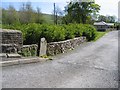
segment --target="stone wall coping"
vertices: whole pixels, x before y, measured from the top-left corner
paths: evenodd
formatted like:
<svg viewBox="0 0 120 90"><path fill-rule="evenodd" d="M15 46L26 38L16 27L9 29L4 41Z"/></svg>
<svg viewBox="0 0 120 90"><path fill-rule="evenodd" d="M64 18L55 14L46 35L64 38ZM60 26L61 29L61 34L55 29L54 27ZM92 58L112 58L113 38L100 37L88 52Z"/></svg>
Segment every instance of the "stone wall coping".
<svg viewBox="0 0 120 90"><path fill-rule="evenodd" d="M16 32L23 33L19 30L15 30L9 29L0 29L0 32L14 32L12 33Z"/></svg>
<svg viewBox="0 0 120 90"><path fill-rule="evenodd" d="M56 44L59 43L57 44L67 42L73 40L75 40L81 38L87 38L83 36L82 37L78 37L71 39L66 40L57 42L51 42L47 44Z"/></svg>
<svg viewBox="0 0 120 90"><path fill-rule="evenodd" d="M15 44L1 44L1 46L14 46L12 45L17 46L16 44Z"/></svg>
<svg viewBox="0 0 120 90"><path fill-rule="evenodd" d="M37 48L37 44L33 44L29 45L23 45L23 48L31 47L32 46L36 46Z"/></svg>

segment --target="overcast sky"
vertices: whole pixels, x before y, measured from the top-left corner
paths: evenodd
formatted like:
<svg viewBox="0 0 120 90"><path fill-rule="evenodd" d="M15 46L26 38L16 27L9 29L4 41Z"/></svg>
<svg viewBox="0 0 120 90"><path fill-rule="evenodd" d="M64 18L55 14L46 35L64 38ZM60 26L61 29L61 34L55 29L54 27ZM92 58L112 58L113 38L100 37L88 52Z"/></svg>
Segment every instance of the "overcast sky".
<svg viewBox="0 0 120 90"><path fill-rule="evenodd" d="M52 13L53 7L53 3L55 2L57 6L61 8L63 10L64 10L64 6L67 5L65 4L71 0L2 0L2 2L6 2L2 4L3 7L7 7L10 3L11 1L12 3L15 7L16 8L18 9L20 5L18 2L26 2L30 1L31 2L35 2L32 4L35 9L35 5L36 6L40 7L42 12L47 13ZM118 16L118 3L120 0L95 0L95 3L99 4L101 7L100 14L105 15L113 15Z"/></svg>

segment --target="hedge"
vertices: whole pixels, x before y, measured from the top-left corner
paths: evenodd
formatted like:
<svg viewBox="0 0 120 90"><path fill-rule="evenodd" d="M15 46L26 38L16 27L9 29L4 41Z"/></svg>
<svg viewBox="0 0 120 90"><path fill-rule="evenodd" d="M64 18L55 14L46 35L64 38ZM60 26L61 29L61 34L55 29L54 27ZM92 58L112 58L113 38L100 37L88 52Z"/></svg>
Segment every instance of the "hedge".
<svg viewBox="0 0 120 90"><path fill-rule="evenodd" d="M49 42L61 41L63 40L75 38L75 37L86 36L87 40L89 41L94 40L97 34L96 32L97 32L95 28L94 27L94 26L86 24L77 24L61 25L52 25L44 24L40 24L30 23L32 24L24 25L3 25L3 28L13 29L17 29L22 31L23 35L23 38L24 44L35 44L39 43L40 38L45 37L48 43Z"/></svg>

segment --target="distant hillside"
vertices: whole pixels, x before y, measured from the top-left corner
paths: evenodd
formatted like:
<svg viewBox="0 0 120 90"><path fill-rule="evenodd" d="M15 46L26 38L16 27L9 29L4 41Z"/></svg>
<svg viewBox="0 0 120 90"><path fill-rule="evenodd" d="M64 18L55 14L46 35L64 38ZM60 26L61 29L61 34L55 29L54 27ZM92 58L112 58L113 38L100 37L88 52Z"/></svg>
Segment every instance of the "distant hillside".
<svg viewBox="0 0 120 90"><path fill-rule="evenodd" d="M43 17L46 23L50 24L54 24L54 15L50 14L42 14ZM60 23L60 19L63 17L61 16L56 17L58 18L58 23Z"/></svg>
<svg viewBox="0 0 120 90"><path fill-rule="evenodd" d="M21 13L21 11L17 11L13 9L8 10L2 9L2 16L3 16L2 20L3 24L7 24L20 23L24 23L22 24L26 23L26 24L30 22L37 23L35 22L50 24L54 24L54 15L50 14L41 13L38 17L38 14L35 12L25 11ZM61 23L61 20L62 16L57 16L57 22L60 23Z"/></svg>
<svg viewBox="0 0 120 90"><path fill-rule="evenodd" d="M54 18L53 20L54 16L51 14L42 14L43 17L46 23L50 24L54 24Z"/></svg>

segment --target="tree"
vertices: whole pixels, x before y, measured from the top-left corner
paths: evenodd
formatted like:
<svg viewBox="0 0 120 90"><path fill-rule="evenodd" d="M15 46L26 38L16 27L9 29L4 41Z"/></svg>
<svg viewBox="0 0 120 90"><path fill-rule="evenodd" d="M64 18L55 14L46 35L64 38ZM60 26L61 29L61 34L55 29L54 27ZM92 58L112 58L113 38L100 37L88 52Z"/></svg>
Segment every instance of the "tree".
<svg viewBox="0 0 120 90"><path fill-rule="evenodd" d="M39 7L37 7L36 15L35 20L36 23L38 23L42 24L44 20L43 19L41 12Z"/></svg>
<svg viewBox="0 0 120 90"><path fill-rule="evenodd" d="M55 2L54 4L54 8L52 18L54 20L54 24L61 24L62 22L62 17L64 13L63 10L60 9L56 4Z"/></svg>
<svg viewBox="0 0 120 90"><path fill-rule="evenodd" d="M103 15L99 15L98 20L100 23L102 21L107 22L107 17Z"/></svg>
<svg viewBox="0 0 120 90"><path fill-rule="evenodd" d="M19 11L20 11L19 15L20 13L19 18L21 24L25 24L26 22L26 15L25 11L26 13L25 7L25 3L23 3Z"/></svg>
<svg viewBox="0 0 120 90"><path fill-rule="evenodd" d="M10 5L7 10L3 9L2 10L2 23L5 24L14 24L19 22L18 14L14 7Z"/></svg>
<svg viewBox="0 0 120 90"><path fill-rule="evenodd" d="M56 8L55 6L55 20L56 24L61 24L62 22L63 11L57 6Z"/></svg>
<svg viewBox="0 0 120 90"><path fill-rule="evenodd" d="M26 24L34 22L34 20L33 15L34 11L32 7L30 2L28 2L25 4L23 3L19 11L20 11L20 21L22 24Z"/></svg>
<svg viewBox="0 0 120 90"><path fill-rule="evenodd" d="M67 24L70 23L84 23L82 24L89 23L92 19L92 15L97 13L98 11L99 13L100 7L99 5L94 3L95 2L75 2L71 1L65 8L66 15L65 16L64 18L63 16L63 22Z"/></svg>
<svg viewBox="0 0 120 90"><path fill-rule="evenodd" d="M108 17L108 21L106 22L113 23L115 22L115 16L108 16L107 19Z"/></svg>
<svg viewBox="0 0 120 90"><path fill-rule="evenodd" d="M20 8L18 12L14 7L10 5L8 9L6 9L2 8L2 16L1 20L2 18L2 23L5 24L16 24L14 25L22 24L37 23L41 23L39 24L43 23L44 20L40 11L40 8L37 7L37 10L34 10L32 7L30 2L26 2L28 3L23 3Z"/></svg>
<svg viewBox="0 0 120 90"><path fill-rule="evenodd" d="M2 8L2 22L3 24L7 24L7 14L6 10Z"/></svg>
<svg viewBox="0 0 120 90"><path fill-rule="evenodd" d="M102 21L109 23L114 23L115 22L115 18L117 17L108 15L107 16L101 15L99 15L98 20L99 22Z"/></svg>

